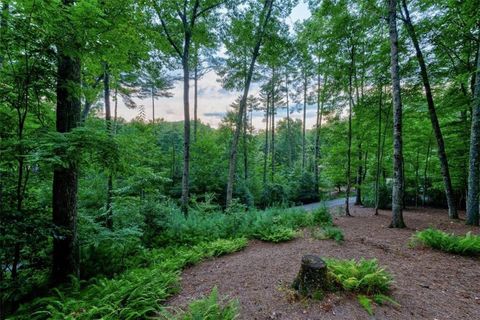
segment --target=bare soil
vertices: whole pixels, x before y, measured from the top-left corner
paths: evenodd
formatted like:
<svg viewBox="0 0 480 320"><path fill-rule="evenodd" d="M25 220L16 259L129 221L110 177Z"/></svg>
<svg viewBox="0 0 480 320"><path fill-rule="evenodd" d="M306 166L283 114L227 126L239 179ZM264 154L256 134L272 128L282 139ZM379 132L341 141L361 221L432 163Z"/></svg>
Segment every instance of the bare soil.
<svg viewBox="0 0 480 320"><path fill-rule="evenodd" d="M449 221L446 210L426 209L408 210L403 213L408 229L389 229L390 211L380 211L379 216L373 216L373 209L353 207L353 217L335 217L335 224L344 230L345 240L342 245L330 240L316 240L310 237L308 230L304 230L304 237L286 243L276 244L254 241L243 251L201 263L184 271L182 275L182 291L169 302L171 306L182 307L192 300L205 296L216 286L220 295L240 301L240 319L303 319L373 319L359 305L355 297L345 294L330 294L321 301L295 301L288 289L299 269L301 257L306 254L316 254L320 256L345 259L374 258L392 274L395 280L391 296L400 303L400 307L386 306L376 307L374 319L480 319L480 258L466 257L444 253L425 248L410 248L408 244L413 232L432 226L450 232L461 234L471 231L479 235L479 228L465 226L463 221ZM340 212L339 208L332 208L333 212Z"/></svg>

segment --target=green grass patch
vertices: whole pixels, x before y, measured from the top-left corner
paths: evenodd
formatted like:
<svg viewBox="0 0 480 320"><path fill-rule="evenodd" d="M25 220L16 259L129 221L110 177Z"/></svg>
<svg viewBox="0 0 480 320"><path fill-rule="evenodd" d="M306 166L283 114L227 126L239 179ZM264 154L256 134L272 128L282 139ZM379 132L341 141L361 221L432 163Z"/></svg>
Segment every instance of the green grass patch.
<svg viewBox="0 0 480 320"><path fill-rule="evenodd" d="M480 254L480 236L474 235L469 232L465 235L460 236L460 235L449 234L437 229L429 228L418 232L412 237L411 246L422 245L446 252L451 253L469 256L476 256Z"/></svg>

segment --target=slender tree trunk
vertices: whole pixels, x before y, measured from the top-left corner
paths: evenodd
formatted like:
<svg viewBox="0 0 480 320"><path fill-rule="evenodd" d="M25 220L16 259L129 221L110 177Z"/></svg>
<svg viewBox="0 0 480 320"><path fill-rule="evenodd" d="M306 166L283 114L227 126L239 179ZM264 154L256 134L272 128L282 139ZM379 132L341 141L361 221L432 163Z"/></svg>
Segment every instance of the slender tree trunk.
<svg viewBox="0 0 480 320"><path fill-rule="evenodd" d="M108 64L104 62L104 77L103 81L104 85L104 94L105 116L106 126L108 134L112 137L112 125L111 116L110 93L110 77ZM108 229L113 229L113 212L112 208L113 188L113 178L111 173L108 173L107 184L106 214L105 225Z"/></svg>
<svg viewBox="0 0 480 320"><path fill-rule="evenodd" d="M291 168L292 164L292 153L291 132L290 116L289 99L289 89L288 72L286 71L285 77L286 97L286 103L287 123L287 149L288 167Z"/></svg>
<svg viewBox="0 0 480 320"><path fill-rule="evenodd" d="M151 91L152 113L152 124L155 124L155 94L153 86L152 85Z"/></svg>
<svg viewBox="0 0 480 320"><path fill-rule="evenodd" d="M245 183L248 179L249 174L248 169L248 142L247 135L248 119L247 108L245 108L244 116L243 129L243 147L244 173L244 177Z"/></svg>
<svg viewBox="0 0 480 320"><path fill-rule="evenodd" d="M392 202L392 219L390 227L397 228L404 228L405 224L403 218L403 173L402 169L403 155L402 128L402 107L400 83L398 48L398 38L396 16L397 0L389 0L389 16L388 14L391 54L391 72L392 82L393 104L393 122L394 120L393 137L394 142L393 151L393 169L394 175L393 179Z"/></svg>
<svg viewBox="0 0 480 320"><path fill-rule="evenodd" d="M52 192L53 196L52 206L53 212L53 262L51 276L52 284L67 283L69 275L79 277L79 255L77 235L77 206L78 172L77 162L70 158L67 166L58 166L54 167L53 188ZM57 96L56 119L56 130L60 133L66 133L77 127L80 120L81 99L73 88L79 88L81 81L81 64L78 58L67 55L63 47L59 45L58 53ZM73 6L74 0L63 0L63 6Z"/></svg>
<svg viewBox="0 0 480 320"><path fill-rule="evenodd" d="M419 187L419 149L417 149L416 163L415 166L415 207L418 208L418 203Z"/></svg>
<svg viewBox="0 0 480 320"><path fill-rule="evenodd" d="M347 160L346 181L347 185L346 189L345 206L345 213L347 216L351 216L350 211L350 205L349 201L351 188L351 156L352 134L352 119L353 97L353 77L355 61L355 47L356 46L352 45L351 50L351 63L349 73L349 89L348 87L349 95L349 99L348 122L348 129Z"/></svg>
<svg viewBox="0 0 480 320"><path fill-rule="evenodd" d="M306 171L305 170L306 160L306 119L307 99L307 77L306 73L304 73L303 94L303 113L302 134L302 172Z"/></svg>
<svg viewBox="0 0 480 320"><path fill-rule="evenodd" d="M423 183L423 187L422 206L425 207L426 203L427 189L428 173L428 169L430 157L431 147L431 137L430 137L428 142L427 151L425 162L424 172Z"/></svg>
<svg viewBox="0 0 480 320"><path fill-rule="evenodd" d="M114 106L114 117L113 126L114 128L113 133L116 134L117 132L117 128L118 112L117 114L118 108L118 89L119 88L115 87L114 97L115 101Z"/></svg>
<svg viewBox="0 0 480 320"><path fill-rule="evenodd" d="M236 169L237 149L238 143L242 128L243 120L243 114L246 107L248 94L255 65L265 33L265 31L271 15L274 0L266 0L260 17L264 17L263 21L260 22L261 24L258 29L255 36L256 40L255 46L253 49L252 58L249 67L243 94L240 102L234 134L230 152L228 178L227 182L226 203L227 208L230 204L233 196L233 189Z"/></svg>
<svg viewBox="0 0 480 320"><path fill-rule="evenodd" d="M195 52L195 60L196 58L194 69L194 141L197 141L197 137L198 117L198 54L199 53Z"/></svg>
<svg viewBox="0 0 480 320"><path fill-rule="evenodd" d="M190 158L190 118L189 95L189 81L190 77L189 68L189 47L190 45L189 38L187 35L185 42L184 50L184 54L182 62L183 72L183 92L184 114L184 146L183 163L182 186L182 190L181 203L182 211L184 215L188 215L189 192L189 180Z"/></svg>
<svg viewBox="0 0 480 320"><path fill-rule="evenodd" d="M362 196L361 191L363 179L363 156L362 145L360 142L358 145L358 159L359 163L357 171L356 192L356 196L355 205L361 206L363 204L362 201Z"/></svg>
<svg viewBox="0 0 480 320"><path fill-rule="evenodd" d="M381 163L380 165L381 151L381 141L382 133L381 135L382 127L382 118L383 96L383 84L380 87L380 98L378 108L378 121L377 144L376 164L375 181L375 199L374 197L375 205L375 215L378 215L379 203L379 189L380 173Z"/></svg>
<svg viewBox="0 0 480 320"><path fill-rule="evenodd" d="M267 179L267 168L269 149L269 122L270 116L269 107L270 103L269 99L270 95L268 94L267 94L266 115L265 137L264 156L263 180L264 188L264 190L266 185Z"/></svg>
<svg viewBox="0 0 480 320"><path fill-rule="evenodd" d="M468 188L467 203L467 218L466 223L469 225L479 225L479 188L480 174L479 170L480 166L480 41L477 53L477 66L474 93L474 100L472 108L472 115L470 141L469 164Z"/></svg>
<svg viewBox="0 0 480 320"><path fill-rule="evenodd" d="M317 76L317 115L316 124L315 147L315 161L314 166L315 182L315 186L316 194L320 193L319 192L319 185L320 177L319 179L320 151L320 138L323 116L323 106L324 102L320 88L321 84L321 79L319 73ZM324 89L326 84L326 78L324 81Z"/></svg>
<svg viewBox="0 0 480 320"><path fill-rule="evenodd" d="M448 160L446 153L444 141L440 126L435 107L426 65L419 43L416 32L410 18L410 16L406 2L406 0L402 0L403 9L405 13L404 19L406 27L415 49L418 62L420 67L422 80L424 87L430 118L437 143L438 149L438 154L442 176L444 181L444 185L449 211L449 219L458 219L458 215L454 195L449 169Z"/></svg>
<svg viewBox="0 0 480 320"><path fill-rule="evenodd" d="M272 182L274 182L275 174L275 111L276 113L275 106L275 69L273 66L272 71L272 105L271 113L272 119L272 127L271 154L272 158L271 163L271 178Z"/></svg>

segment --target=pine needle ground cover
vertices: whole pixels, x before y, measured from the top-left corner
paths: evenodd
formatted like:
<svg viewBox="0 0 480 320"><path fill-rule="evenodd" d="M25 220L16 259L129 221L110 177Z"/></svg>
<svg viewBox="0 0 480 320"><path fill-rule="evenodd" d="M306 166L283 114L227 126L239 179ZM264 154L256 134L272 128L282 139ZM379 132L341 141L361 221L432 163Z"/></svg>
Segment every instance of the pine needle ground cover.
<svg viewBox="0 0 480 320"><path fill-rule="evenodd" d="M434 249L446 252L451 253L469 256L476 256L480 255L480 236L474 235L469 232L464 235L457 235L446 233L440 230L429 228L418 232L412 237L411 244L412 246L419 245L430 247Z"/></svg>

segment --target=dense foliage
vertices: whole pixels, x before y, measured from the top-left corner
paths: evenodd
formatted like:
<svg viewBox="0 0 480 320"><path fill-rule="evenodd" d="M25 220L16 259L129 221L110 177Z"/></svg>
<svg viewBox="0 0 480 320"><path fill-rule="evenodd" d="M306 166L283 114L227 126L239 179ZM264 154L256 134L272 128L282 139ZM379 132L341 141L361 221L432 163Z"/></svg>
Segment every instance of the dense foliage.
<svg viewBox="0 0 480 320"><path fill-rule="evenodd" d="M474 235L470 232L465 235L459 235L449 234L442 231L430 228L417 232L412 238L412 245L423 245L435 249L451 253L470 256L475 256L480 254L480 236Z"/></svg>
<svg viewBox="0 0 480 320"><path fill-rule="evenodd" d="M468 224L478 225L480 142L479 10L478 0L453 1L421 0L393 2L393 20L398 21L399 63L403 104L403 148L395 163L403 165L393 173L392 90L388 72L390 60L385 1L366 0L308 1L310 18L288 25L298 0L185 0L181 7L176 0L135 1L131 0L1 0L0 5L0 319L74 277L74 289L69 295L60 290L58 300L44 299L45 309L37 317L68 317L79 312L87 317L129 318L157 310L160 302L172 293L180 268L204 257L224 252L231 252L217 239L258 239L277 242L296 238L299 227L314 226L317 238L344 239L321 209L309 215L297 210L268 209L312 202L355 191L356 203L387 209L392 203L392 187L403 189L401 205L425 205L448 206L451 219L456 217L456 209L467 206ZM198 83L207 72L215 73L222 88L240 95L215 128L201 122L198 101ZM182 80L184 121L166 122L156 101L169 96ZM138 116L127 121L117 115L122 107ZM152 267L156 255L172 265ZM152 291L151 304L143 300L143 290ZM263 117L261 129L253 126L253 117ZM145 113L145 103L151 104L152 116ZM129 301L127 290L138 287Z"/></svg>

